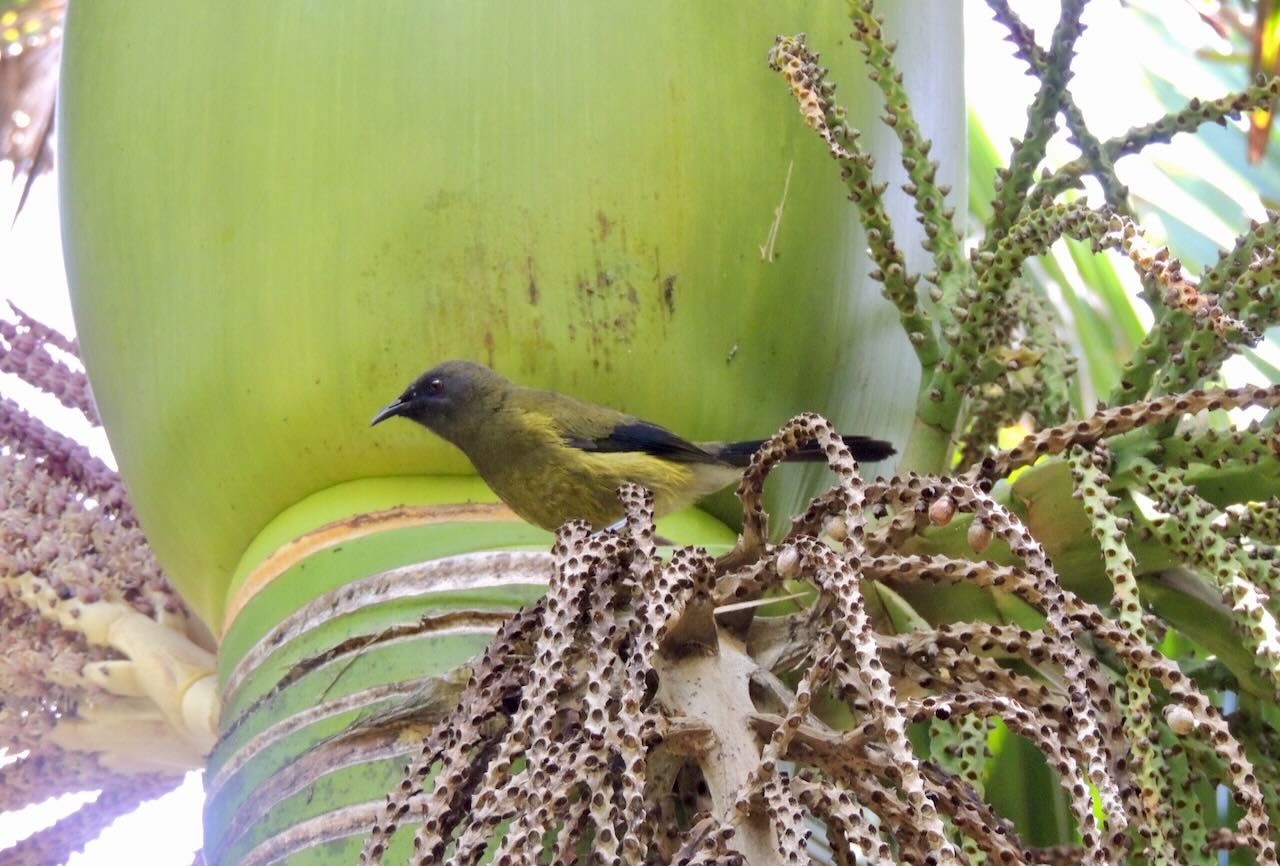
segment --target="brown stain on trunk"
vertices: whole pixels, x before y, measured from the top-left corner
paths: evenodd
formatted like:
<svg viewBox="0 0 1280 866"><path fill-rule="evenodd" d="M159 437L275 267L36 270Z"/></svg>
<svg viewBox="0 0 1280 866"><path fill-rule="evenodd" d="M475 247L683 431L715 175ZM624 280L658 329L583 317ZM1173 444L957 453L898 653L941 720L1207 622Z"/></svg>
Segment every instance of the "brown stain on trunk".
<svg viewBox="0 0 1280 866"><path fill-rule="evenodd" d="M528 273L528 296L530 304L536 306L540 299L540 291L537 283L534 266L533 259L530 255L526 261Z"/></svg>

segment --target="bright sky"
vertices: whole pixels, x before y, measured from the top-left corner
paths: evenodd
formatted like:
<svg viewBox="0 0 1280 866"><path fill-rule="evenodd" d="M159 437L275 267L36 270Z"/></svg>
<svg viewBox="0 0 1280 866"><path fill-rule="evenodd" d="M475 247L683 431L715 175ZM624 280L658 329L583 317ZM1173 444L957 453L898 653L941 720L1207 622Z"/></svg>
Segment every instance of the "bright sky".
<svg viewBox="0 0 1280 866"><path fill-rule="evenodd" d="M1160 115L1162 108L1139 84L1138 51L1132 43L1132 30L1126 26L1117 0L1095 0L1089 7L1085 22L1091 25L1080 43L1072 88L1096 132L1107 137ZM69 333L74 331L62 268L57 224L55 179L41 178L17 226L10 232L0 231L0 258L7 273L19 275L0 293L36 317ZM138 866L180 866L189 862L200 837L201 793L197 774L191 774L179 791L117 822L108 832L69 862L74 866L105 866L126 862ZM970 99L987 124L993 142L1004 142L1023 133L1026 108L1036 85L1013 57L1000 29L992 23L985 3L966 0L965 38L967 45L966 86ZM81 438L99 455L110 460L104 437L97 432L87 433L75 414L11 376L0 374L0 391L18 400L55 426ZM79 796L0 816L0 850L71 810L87 797ZM1220 96L1220 86L1195 62L1182 62L1157 69L1188 95ZM1127 161L1124 180L1132 187L1173 195L1165 178L1143 168L1137 159ZM1160 9L1174 30L1195 28L1195 41L1205 38L1190 4L1161 0ZM1056 17L1056 3L1014 1L1014 5L1041 34L1048 34ZM1189 164L1213 165L1217 160L1192 138L1183 135L1169 149L1184 149ZM1215 225L1216 219L1203 225L1220 245L1229 242L1240 226ZM1242 200L1257 199L1248 189L1228 190ZM0 213L13 212L4 201Z"/></svg>

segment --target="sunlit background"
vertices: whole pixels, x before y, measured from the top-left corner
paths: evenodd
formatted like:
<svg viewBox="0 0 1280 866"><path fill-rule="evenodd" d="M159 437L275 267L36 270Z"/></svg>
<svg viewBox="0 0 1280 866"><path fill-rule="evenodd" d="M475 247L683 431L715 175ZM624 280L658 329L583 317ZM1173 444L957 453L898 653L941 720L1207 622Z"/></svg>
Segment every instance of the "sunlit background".
<svg viewBox="0 0 1280 866"><path fill-rule="evenodd" d="M1218 5L1177 0L1150 0L1122 5L1118 0L1094 0L1085 15L1088 28L1079 43L1072 89L1094 131L1105 138L1156 118L1193 96L1212 98L1246 84L1247 66L1199 14ZM1275 207L1280 195L1280 169L1274 143L1257 166L1245 161L1243 120L1233 128L1177 138L1173 143L1149 148L1144 158L1123 160L1117 168L1154 240L1165 240L1195 269L1205 264L1252 219L1263 219L1264 206ZM68 333L74 332L61 260L56 171L36 179L22 213L9 231L0 230L0 259L10 280L3 288L4 297L35 317ZM982 1L965 0L966 83L972 114L980 123L970 142L984 135L999 155L1007 154L1010 139L1021 135L1036 81L1025 73ZM199 844L201 792L198 774L190 774L182 788L117 821L108 832L71 859L71 864L185 864ZM7 374L0 374L0 388L56 428L75 436L113 465L105 439L55 400ZM1053 256L1061 272L1057 281L1046 270L1038 274L1070 316L1114 316L1115 308L1103 307L1085 293L1078 266L1061 243ZM0 815L0 849L13 844L96 796L92 791ZM1266 383L1280 365L1274 332L1250 358L1237 358L1226 367L1230 380ZM1057 4L1036 0L1013 4L1044 41L1057 16ZM1136 298L1137 284L1122 263L1113 274L1130 298ZM1071 159L1075 152L1061 137L1049 151L1054 161ZM1145 306L1135 300L1127 314L1144 325L1151 319ZM13 214L22 187L13 185L0 213ZM780 96L778 110L791 110Z"/></svg>

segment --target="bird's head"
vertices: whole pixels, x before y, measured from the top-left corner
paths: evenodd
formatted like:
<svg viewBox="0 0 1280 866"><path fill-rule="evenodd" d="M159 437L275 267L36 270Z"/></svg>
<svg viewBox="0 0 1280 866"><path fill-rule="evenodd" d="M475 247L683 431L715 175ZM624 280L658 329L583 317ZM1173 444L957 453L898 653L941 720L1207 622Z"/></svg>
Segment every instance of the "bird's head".
<svg viewBox="0 0 1280 866"><path fill-rule="evenodd" d="M403 417L421 424L454 444L477 424L492 416L493 411L499 406L511 383L488 367L470 361L452 360L441 363L419 376L393 401L381 409L372 419L371 426L393 417Z"/></svg>

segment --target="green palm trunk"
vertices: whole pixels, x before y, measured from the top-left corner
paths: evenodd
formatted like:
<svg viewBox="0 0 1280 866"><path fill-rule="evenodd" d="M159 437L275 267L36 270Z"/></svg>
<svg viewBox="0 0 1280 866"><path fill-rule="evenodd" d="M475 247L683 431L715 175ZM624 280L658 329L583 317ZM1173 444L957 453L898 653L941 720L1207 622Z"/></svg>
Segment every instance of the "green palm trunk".
<svg viewBox="0 0 1280 866"><path fill-rule="evenodd" d="M842 45L848 24L840 2L451 4L419 2L238 4L141 0L127 4L77 4L68 23L61 116L65 244L80 337L100 411L147 537L188 602L221 635L222 740L209 761L206 851L210 863L349 862L431 713L453 695L452 671L482 648L503 615L539 594L549 537L496 511L457 506L492 500L455 451L408 424L368 429L368 417L419 370L448 356L484 360L517 380L609 403L701 439L765 436L798 410L820 410L848 430L902 440L914 409L919 366L891 308L868 281L861 231L821 144L804 128L764 59L775 32L810 31L815 44ZM887 8L917 103L951 178L962 179L959 10L921 1ZM875 124L877 96L844 93L888 177L897 157L889 133ZM658 527L676 541L724 544L734 533L703 512L691 512ZM781 510L811 492L819 473L792 472L772 493ZM845 86L866 87L854 50L829 57ZM900 228L911 222L909 201L891 199ZM423 711L406 722L391 711L407 701ZM734 513L727 496L711 505L724 518Z"/></svg>

